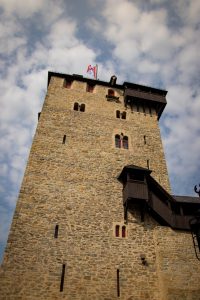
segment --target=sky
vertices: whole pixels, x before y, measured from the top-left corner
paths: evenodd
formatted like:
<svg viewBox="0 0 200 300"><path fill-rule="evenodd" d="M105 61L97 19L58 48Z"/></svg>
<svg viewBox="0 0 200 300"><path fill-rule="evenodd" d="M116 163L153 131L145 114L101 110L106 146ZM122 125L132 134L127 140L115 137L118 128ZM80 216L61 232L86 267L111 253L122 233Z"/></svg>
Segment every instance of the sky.
<svg viewBox="0 0 200 300"><path fill-rule="evenodd" d="M194 195L193 186L200 183L200 83L200 0L60 0L0 0L0 89L1 93L0 102L1 111L0 124L0 258L2 257L31 145L37 123L37 115L41 110L46 91L48 71L87 76L87 66L98 64L98 79L108 81L114 73L117 77L117 83L127 81L167 90L167 106L160 120L160 124L169 175L173 194L180 195Z"/></svg>

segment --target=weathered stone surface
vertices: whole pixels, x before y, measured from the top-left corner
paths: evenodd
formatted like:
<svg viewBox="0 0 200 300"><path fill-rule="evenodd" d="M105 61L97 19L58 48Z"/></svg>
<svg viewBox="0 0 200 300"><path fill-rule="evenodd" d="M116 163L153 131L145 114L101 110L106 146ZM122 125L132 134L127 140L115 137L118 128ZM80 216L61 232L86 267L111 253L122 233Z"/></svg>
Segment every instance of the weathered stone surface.
<svg viewBox="0 0 200 300"><path fill-rule="evenodd" d="M107 102L106 97L108 87L96 86L93 94L86 92L86 83L74 81L70 90L63 87L63 79L54 77L50 83L30 153L29 159L21 188L0 274L0 299L91 299L117 299L117 268L119 272L120 299L133 300L167 300L200 299L200 266L195 256L190 233L177 231L159 225L148 215L142 224L138 212L133 210L128 216L129 222L126 226L127 238L115 238L115 224L123 225L122 185L118 182L117 177L124 165L133 164L146 167L149 159L153 177L170 193L170 188L164 154L156 115L127 111L127 120L116 119L116 110L124 111L122 91L116 90L121 103ZM115 148L114 135L122 133L129 137L129 150ZM74 102L86 104L85 112L73 111ZM62 264L65 264L64 289L60 292ZM55 225L59 225L58 237L54 238ZM141 263L141 254L145 254L147 265ZM66 135L66 143L62 144L64 135ZM147 143L143 144L145 134Z"/></svg>

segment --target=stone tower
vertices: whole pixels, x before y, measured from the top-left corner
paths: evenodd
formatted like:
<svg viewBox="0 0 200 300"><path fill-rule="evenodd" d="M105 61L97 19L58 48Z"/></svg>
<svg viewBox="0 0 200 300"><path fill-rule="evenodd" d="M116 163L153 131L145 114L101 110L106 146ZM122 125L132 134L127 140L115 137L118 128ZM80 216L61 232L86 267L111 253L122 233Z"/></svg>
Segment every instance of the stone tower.
<svg viewBox="0 0 200 300"><path fill-rule="evenodd" d="M194 246L190 232L189 221L199 206L199 199L191 197L176 197L171 195L166 165L158 123L159 119L166 104L166 91L126 82L121 85L117 84L116 77L112 76L110 82L89 79L78 75L71 75L49 72L48 79L48 89L31 149L8 240L0 275L0 299L39 299L98 300L105 299L150 300L200 299L200 263L198 259L198 236L194 230Z"/></svg>

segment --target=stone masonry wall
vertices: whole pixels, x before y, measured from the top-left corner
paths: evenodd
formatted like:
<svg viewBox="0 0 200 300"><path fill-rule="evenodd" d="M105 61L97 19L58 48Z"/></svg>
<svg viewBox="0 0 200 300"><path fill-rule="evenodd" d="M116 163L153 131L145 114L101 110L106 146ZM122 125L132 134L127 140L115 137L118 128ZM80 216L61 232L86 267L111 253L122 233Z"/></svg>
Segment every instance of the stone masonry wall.
<svg viewBox="0 0 200 300"><path fill-rule="evenodd" d="M129 223L126 227L126 238L115 237L115 225L123 226L122 184L118 182L117 177L124 166L132 163L146 168L148 159L155 178L164 188L170 192L167 170L156 115L151 116L127 110L127 120L116 119L116 110L124 111L122 91L116 90L120 98L120 103L108 102L105 97L108 88L96 85L94 93L86 93L86 83L74 81L71 90L63 87L64 79L53 77L50 83L34 139L15 212L0 275L0 299L65 299L69 300L102 299L151 300L200 299L198 285L200 268L194 252L190 233L174 231L167 227L159 226L150 216L146 216L145 222L141 222L138 211L134 210L128 214ZM114 135L122 133L129 137L129 150L115 148ZM85 112L73 111L74 102L86 104ZM60 290L62 267L65 263L65 273L63 291ZM120 291L117 291L117 270L119 270L119 283ZM141 255L145 255L147 264L142 264ZM54 237L56 224L58 227L58 238ZM66 141L63 145L63 135L66 135ZM147 144L143 144L145 134Z"/></svg>

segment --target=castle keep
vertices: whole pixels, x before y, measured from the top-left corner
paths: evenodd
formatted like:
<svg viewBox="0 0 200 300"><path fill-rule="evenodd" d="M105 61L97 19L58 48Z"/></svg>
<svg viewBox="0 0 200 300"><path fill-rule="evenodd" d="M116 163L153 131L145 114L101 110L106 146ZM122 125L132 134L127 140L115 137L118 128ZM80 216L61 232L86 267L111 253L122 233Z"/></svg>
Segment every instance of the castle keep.
<svg viewBox="0 0 200 300"><path fill-rule="evenodd" d="M166 91L127 82L118 85L116 76L112 76L110 82L89 79L78 75L70 75L48 72L48 89L32 145L9 236L0 275L0 299L27 299L108 300L116 299L137 300L200 300L200 262L198 258L200 241L198 222L195 215L200 206L200 198L175 196L171 195L164 153L158 123L166 104Z"/></svg>

